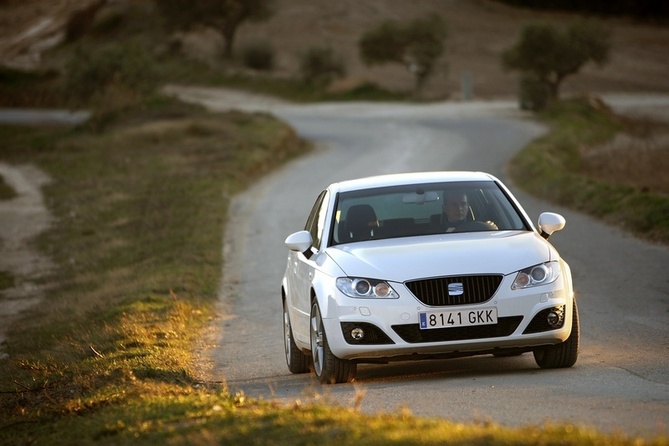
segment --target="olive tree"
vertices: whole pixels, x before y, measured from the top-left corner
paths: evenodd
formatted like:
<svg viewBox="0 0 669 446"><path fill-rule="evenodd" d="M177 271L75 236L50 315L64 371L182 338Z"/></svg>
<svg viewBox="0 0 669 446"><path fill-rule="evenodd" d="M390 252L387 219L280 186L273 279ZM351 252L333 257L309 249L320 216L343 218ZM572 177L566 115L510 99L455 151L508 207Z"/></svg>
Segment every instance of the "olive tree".
<svg viewBox="0 0 669 446"><path fill-rule="evenodd" d="M551 101L559 99L559 90L564 79L579 72L586 63L592 62L601 67L608 62L610 50L610 33L597 22L589 21L578 21L562 32L551 24L532 24L525 26L521 32L519 40L502 54L502 64L505 70L519 70L525 85L532 85L535 91L543 91L548 96L544 99Z"/></svg>
<svg viewBox="0 0 669 446"><path fill-rule="evenodd" d="M414 90L418 94L434 70L437 61L444 51L444 42L447 36L446 25L442 18L434 13L407 23L401 23L391 20L383 22L373 29L363 34L358 43L361 57L365 64L372 65L391 63L403 64L414 77L415 81Z"/></svg>
<svg viewBox="0 0 669 446"><path fill-rule="evenodd" d="M239 26L246 21L258 21L267 19L273 14L272 6L273 0L157 0L157 4L169 27L179 29L186 29L196 24L207 25L219 30L224 40L224 57L232 58L235 35Z"/></svg>

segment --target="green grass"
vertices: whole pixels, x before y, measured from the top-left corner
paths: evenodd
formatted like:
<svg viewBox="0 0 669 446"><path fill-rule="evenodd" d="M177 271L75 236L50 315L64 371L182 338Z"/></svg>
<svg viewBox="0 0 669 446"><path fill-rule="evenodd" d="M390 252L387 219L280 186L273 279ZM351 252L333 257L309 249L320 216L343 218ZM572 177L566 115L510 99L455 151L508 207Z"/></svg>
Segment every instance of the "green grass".
<svg viewBox="0 0 669 446"><path fill-rule="evenodd" d="M159 398L190 392L197 379L193 369L192 348L205 324L213 317L222 263L222 231L229 197L272 168L306 149L290 127L266 115L210 114L194 107L162 100L160 106L125 111L124 120L108 124L104 133L88 129L42 129L0 126L0 134L5 142L0 150L0 159L9 163L35 163L55 180L44 189L45 199L57 222L39 240L40 247L58 266L48 279L50 290L43 303L33 309L31 317L12 327L6 350L10 357L0 365L0 443L29 441L36 424L48 426L72 415L85 426L87 417L103 407L120 407L149 396ZM79 432L84 443L92 433L83 428Z"/></svg>
<svg viewBox="0 0 669 446"><path fill-rule="evenodd" d="M466 445L627 445L634 444L631 440L622 436L603 436L595 431L568 425L553 425L508 429L492 423L464 424L435 419L418 418L406 413L364 416L354 410L323 405L296 405L285 409L269 402L248 401L241 395L194 390L187 394L158 398L147 397L131 401L122 408L117 406L104 407L85 417L84 427L91 427L91 444L235 444L258 445L336 445L346 444L367 445L441 445L445 444ZM47 444L82 444L78 431L83 425L78 416L61 417L54 427L38 425L33 428ZM638 444L666 444L660 439L653 441L638 441Z"/></svg>
<svg viewBox="0 0 669 446"><path fill-rule="evenodd" d="M611 224L622 227L640 237L669 245L669 196L624 184L605 182L584 174L582 163L582 154L589 147L601 144L613 138L617 132L625 131L626 123L599 105L583 99L562 102L539 116L551 129L546 135L536 140L519 152L510 163L510 173L516 185L537 196L585 212Z"/></svg>

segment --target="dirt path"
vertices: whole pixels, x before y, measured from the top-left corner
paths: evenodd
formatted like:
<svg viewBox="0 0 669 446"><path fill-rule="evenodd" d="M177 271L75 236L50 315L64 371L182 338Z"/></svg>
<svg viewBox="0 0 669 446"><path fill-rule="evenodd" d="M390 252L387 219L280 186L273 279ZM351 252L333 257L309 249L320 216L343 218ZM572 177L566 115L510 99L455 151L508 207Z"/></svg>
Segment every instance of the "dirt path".
<svg viewBox="0 0 669 446"><path fill-rule="evenodd" d="M14 287L0 291L0 354L0 359L7 356L3 351L7 341L6 334L11 324L18 318L20 314L36 305L43 297L44 285L39 284L39 278L44 276L52 267L50 260L41 254L34 245L35 238L48 227L52 219L44 203L41 188L50 182L50 178L42 171L31 165L12 166L0 162L0 174L8 185L16 191L17 196L10 200L0 202L0 271L10 273L15 279Z"/></svg>

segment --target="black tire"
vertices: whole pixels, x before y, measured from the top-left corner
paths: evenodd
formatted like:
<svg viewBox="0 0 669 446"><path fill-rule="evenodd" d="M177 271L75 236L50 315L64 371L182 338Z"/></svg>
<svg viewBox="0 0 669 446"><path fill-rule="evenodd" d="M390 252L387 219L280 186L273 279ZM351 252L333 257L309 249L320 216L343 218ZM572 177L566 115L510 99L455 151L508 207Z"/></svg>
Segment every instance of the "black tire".
<svg viewBox="0 0 669 446"><path fill-rule="evenodd" d="M539 348L534 351L534 357L538 366L542 368L566 368L571 367L577 362L580 339L580 328L578 310L575 300L573 305L572 326L569 338L563 342L552 346Z"/></svg>
<svg viewBox="0 0 669 446"><path fill-rule="evenodd" d="M313 370L320 383L327 384L343 383L352 381L355 377L357 369L357 364L351 361L339 359L331 352L323 325L320 310L315 300L312 305L310 320L311 352Z"/></svg>
<svg viewBox="0 0 669 446"><path fill-rule="evenodd" d="M293 338L292 328L287 308L287 303L284 299L283 304L283 316L284 344L286 361L289 371L295 374L305 373L310 371L310 356L299 350L294 341Z"/></svg>

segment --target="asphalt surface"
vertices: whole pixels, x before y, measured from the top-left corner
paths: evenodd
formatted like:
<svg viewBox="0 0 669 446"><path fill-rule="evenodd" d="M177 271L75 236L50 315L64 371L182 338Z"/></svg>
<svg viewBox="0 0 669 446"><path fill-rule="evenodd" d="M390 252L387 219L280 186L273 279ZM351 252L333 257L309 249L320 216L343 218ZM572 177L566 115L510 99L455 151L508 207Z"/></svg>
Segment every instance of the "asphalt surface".
<svg viewBox="0 0 669 446"><path fill-rule="evenodd" d="M351 408L360 397L362 412L393 412L407 408L414 414L465 422L488 420L510 426L565 421L610 432L621 430L637 436L668 432L669 416L669 278L665 268L669 263L669 249L643 242L586 216L530 197L508 181L504 168L512 154L545 130L517 110L514 102L439 104L423 106L376 104L332 104L296 106L227 91L175 87L170 90L185 99L204 103L211 108L271 112L290 123L304 137L317 142L317 150L283 167L234 199L225 236L225 263L220 304L221 319L212 330L212 347L204 352L203 363L209 366L211 379L226 382L232 392L243 392L249 396L284 402L321 400ZM280 287L287 251L282 242L288 234L301 229L316 196L329 182L369 175L424 170L483 170L504 179L535 221L542 211L557 211L566 217L567 227L550 239L572 268L582 324L581 356L571 369L540 370L530 353L512 358L479 357L460 359L359 366L355 383L321 387L308 375L291 375L287 369L283 351ZM639 101L632 100L622 106L639 106Z"/></svg>
<svg viewBox="0 0 669 446"><path fill-rule="evenodd" d="M57 109L50 110L38 109L16 108L0 108L0 122L8 124L25 125L74 125L83 123L91 116L90 112L86 111L73 111Z"/></svg>

